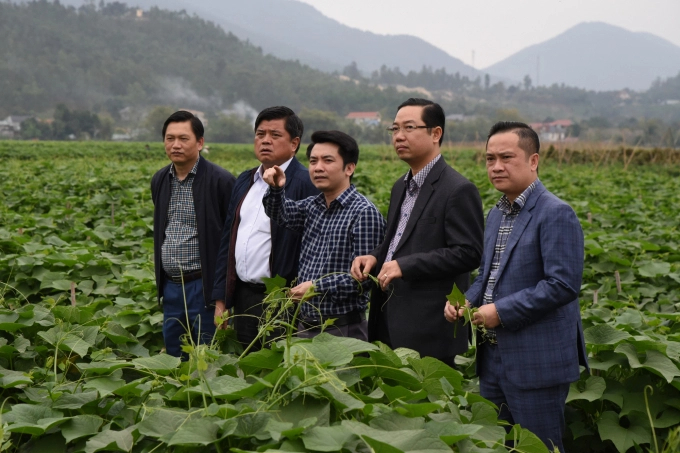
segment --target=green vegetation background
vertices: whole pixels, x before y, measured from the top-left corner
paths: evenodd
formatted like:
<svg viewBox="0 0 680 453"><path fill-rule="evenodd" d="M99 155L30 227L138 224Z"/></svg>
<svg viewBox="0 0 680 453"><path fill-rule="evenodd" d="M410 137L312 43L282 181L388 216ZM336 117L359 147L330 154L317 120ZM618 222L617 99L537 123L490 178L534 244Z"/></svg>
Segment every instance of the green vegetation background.
<svg viewBox="0 0 680 453"><path fill-rule="evenodd" d="M130 450L143 452L159 445L180 452L197 445L253 451L264 446L295 451L346 450L369 444L378 451L412 451L427 438L435 451L488 451L503 438L493 410L477 394L474 372L474 350L461 360L461 374L406 352L326 340L277 346L273 352L236 359L227 338L220 351L192 348L192 362L181 365L162 354L161 315L156 302L152 260L152 207L149 184L152 173L168 163L161 144L89 142L30 142L0 141L0 354L0 386L3 402L0 445L11 451L40 451L40 445L65 451ZM648 164L651 154L625 165L622 159L603 160L591 155L585 163L567 163L565 156L554 150L543 157L539 175L549 189L572 205L584 228L586 255L581 307L592 374L571 386L567 416L570 451L590 452L629 451L678 451L680 418L680 234L677 220L680 173L676 165ZM385 214L392 183L407 170L388 146L362 146L355 183ZM488 182L480 149L444 149L445 159L478 186L487 212L500 196ZM213 145L206 156L236 174L255 165L251 145ZM276 412L297 411L301 395L320 403L313 422L301 423L304 417L277 419ZM524 435L523 451L544 451ZM678 159L670 149L658 159Z"/></svg>

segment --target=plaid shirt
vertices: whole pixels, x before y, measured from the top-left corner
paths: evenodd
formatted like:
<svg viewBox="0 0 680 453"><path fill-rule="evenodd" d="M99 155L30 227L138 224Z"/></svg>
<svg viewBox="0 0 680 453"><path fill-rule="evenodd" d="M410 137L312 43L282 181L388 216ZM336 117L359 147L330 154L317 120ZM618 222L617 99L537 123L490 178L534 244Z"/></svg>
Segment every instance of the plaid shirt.
<svg viewBox="0 0 680 453"><path fill-rule="evenodd" d="M536 186L538 179L537 179L523 191L522 194L515 199L514 203L511 204L506 195L503 195L496 205L496 206L503 214L495 244L494 253L491 265L489 277L483 298L483 304L488 304L493 303L493 292L497 279L499 267L509 237L512 231L517 216L525 204L527 199L533 191ZM487 337L495 338L496 334L494 329L487 329Z"/></svg>
<svg viewBox="0 0 680 453"><path fill-rule="evenodd" d="M414 176L411 170L405 175L404 179L407 190L401 206L400 216L397 229L390 243L386 257L385 262L391 261L394 253L404 232L420 190L425 180L432 168L437 162L441 158L441 154L439 154Z"/></svg>
<svg viewBox="0 0 680 453"><path fill-rule="evenodd" d="M192 186L200 158L200 155L195 164L185 179L181 181L177 178L174 165L170 165L171 189L171 196L168 209L168 215L165 233L165 239L162 245L161 259L164 271L170 276L177 277L183 274L201 269L197 224L194 206Z"/></svg>
<svg viewBox="0 0 680 453"><path fill-rule="evenodd" d="M271 187L263 199L266 214L278 224L302 233L302 245L300 257L298 283L313 281L315 290L321 295L309 299L301 308L302 315L307 318L317 318L323 316L342 315L351 312L365 311L368 303L368 290L372 286L369 279L361 285L349 274L352 262L357 256L366 255L382 242L385 230L385 221L378 209L352 186L331 202L327 209L324 194L296 201L285 198L284 189Z"/></svg>

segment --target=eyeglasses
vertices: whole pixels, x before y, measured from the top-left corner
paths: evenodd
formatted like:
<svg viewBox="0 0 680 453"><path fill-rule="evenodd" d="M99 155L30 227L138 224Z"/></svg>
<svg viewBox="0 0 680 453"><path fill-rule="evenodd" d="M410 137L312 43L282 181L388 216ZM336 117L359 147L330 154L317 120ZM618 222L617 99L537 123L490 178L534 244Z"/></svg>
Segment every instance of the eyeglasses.
<svg viewBox="0 0 680 453"><path fill-rule="evenodd" d="M407 134L414 132L416 129L425 128L432 128L429 126L424 125L420 126L414 125L409 124L401 127L394 125L388 128L387 127L387 131L390 135L394 135L397 134L400 130Z"/></svg>

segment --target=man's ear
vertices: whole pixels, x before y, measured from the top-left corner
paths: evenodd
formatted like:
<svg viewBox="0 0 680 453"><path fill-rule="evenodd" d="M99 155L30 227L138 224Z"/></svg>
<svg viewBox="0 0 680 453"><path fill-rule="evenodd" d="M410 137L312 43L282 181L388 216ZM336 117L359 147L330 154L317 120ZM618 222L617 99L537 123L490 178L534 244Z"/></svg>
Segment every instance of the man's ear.
<svg viewBox="0 0 680 453"><path fill-rule="evenodd" d="M530 156L530 163L532 171L536 171L538 167L540 157L538 153L535 153Z"/></svg>
<svg viewBox="0 0 680 453"><path fill-rule="evenodd" d="M295 153L297 153L301 139L300 137L296 137L291 140L291 144Z"/></svg>
<svg viewBox="0 0 680 453"><path fill-rule="evenodd" d="M344 168L346 176L351 176L353 175L356 168L356 163L347 163Z"/></svg>
<svg viewBox="0 0 680 453"><path fill-rule="evenodd" d="M438 145L439 141L443 134L443 131L441 127L439 126L437 126L433 128L432 129L433 140L437 142Z"/></svg>

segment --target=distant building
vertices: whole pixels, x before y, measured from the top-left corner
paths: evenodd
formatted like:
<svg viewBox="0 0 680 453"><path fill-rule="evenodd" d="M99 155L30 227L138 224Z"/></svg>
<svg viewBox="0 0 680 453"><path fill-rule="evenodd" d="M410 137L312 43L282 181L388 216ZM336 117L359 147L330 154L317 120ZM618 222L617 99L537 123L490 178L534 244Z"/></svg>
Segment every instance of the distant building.
<svg viewBox="0 0 680 453"><path fill-rule="evenodd" d="M19 137L21 130L21 123L26 120L33 117L31 116L15 116L9 116L5 119L0 122L0 138L15 138Z"/></svg>
<svg viewBox="0 0 680 453"><path fill-rule="evenodd" d="M544 142L557 142L564 141L568 138L568 128L573 125L573 121L566 119L562 119L550 122L532 123L528 125L538 134L541 141Z"/></svg>
<svg viewBox="0 0 680 453"><path fill-rule="evenodd" d="M381 117L380 113L376 111L377 112L351 112L344 118L352 120L357 124L368 126L378 126L381 122Z"/></svg>
<svg viewBox="0 0 680 453"><path fill-rule="evenodd" d="M476 119L477 117L476 115L454 114L450 114L445 117L446 121L461 122L470 121Z"/></svg>
<svg viewBox="0 0 680 453"><path fill-rule="evenodd" d="M208 122L205 113L202 111L194 110L183 108L179 109L181 110L188 111L198 118L202 123L205 129L206 128L207 130Z"/></svg>

